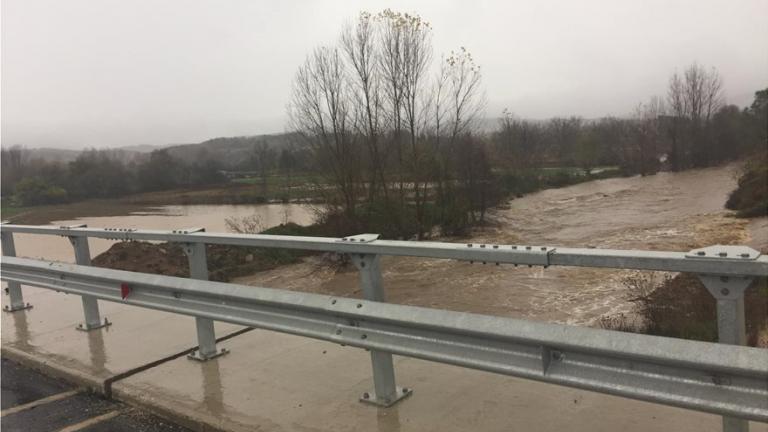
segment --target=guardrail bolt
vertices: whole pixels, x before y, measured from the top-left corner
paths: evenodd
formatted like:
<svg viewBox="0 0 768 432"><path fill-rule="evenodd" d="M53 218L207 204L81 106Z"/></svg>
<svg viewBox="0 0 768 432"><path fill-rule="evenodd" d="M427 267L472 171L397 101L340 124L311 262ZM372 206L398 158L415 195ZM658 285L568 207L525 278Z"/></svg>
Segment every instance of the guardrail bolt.
<svg viewBox="0 0 768 432"><path fill-rule="evenodd" d="M370 394L366 392L364 394L363 392L363 397L364 399L368 399L370 398Z"/></svg>
<svg viewBox="0 0 768 432"><path fill-rule="evenodd" d="M698 251L697 254L699 256L704 256L707 254L703 251Z"/></svg>
<svg viewBox="0 0 768 432"><path fill-rule="evenodd" d="M730 294L730 290L728 288L725 288L721 289L721 294L725 295L729 295Z"/></svg>
<svg viewBox="0 0 768 432"><path fill-rule="evenodd" d="M362 308L363 305L359 303L355 306L358 308Z"/></svg>
<svg viewBox="0 0 768 432"><path fill-rule="evenodd" d="M474 246L470 243L468 244L467 245L468 248L472 248Z"/></svg>
<svg viewBox="0 0 768 432"><path fill-rule="evenodd" d="M741 256L743 258L748 258L751 256L747 253L742 253Z"/></svg>
<svg viewBox="0 0 768 432"><path fill-rule="evenodd" d="M500 247L497 245L493 245L493 249L497 249Z"/></svg>
<svg viewBox="0 0 768 432"><path fill-rule="evenodd" d="M342 331L341 329L337 329L336 332L337 335L339 335L343 332Z"/></svg>
<svg viewBox="0 0 768 432"><path fill-rule="evenodd" d="M720 252L718 255L721 257L727 257L727 253L725 252Z"/></svg>
<svg viewBox="0 0 768 432"><path fill-rule="evenodd" d="M362 334L361 337L361 339L367 339L367 335L366 334Z"/></svg>

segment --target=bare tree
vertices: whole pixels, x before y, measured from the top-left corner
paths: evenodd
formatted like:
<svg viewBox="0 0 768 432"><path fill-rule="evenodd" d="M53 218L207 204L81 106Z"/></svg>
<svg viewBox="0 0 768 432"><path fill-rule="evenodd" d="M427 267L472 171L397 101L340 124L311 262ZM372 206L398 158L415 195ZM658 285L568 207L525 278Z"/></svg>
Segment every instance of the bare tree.
<svg viewBox="0 0 768 432"><path fill-rule="evenodd" d="M713 68L708 70L695 62L686 68L682 76L676 73L671 77L667 97L672 116L671 134L672 142L671 157L674 170L691 164L702 165L710 164L713 160L712 140L708 129L714 115L724 104L724 99L722 87L722 80L717 70Z"/></svg>
<svg viewBox="0 0 768 432"><path fill-rule="evenodd" d="M655 172L658 159L658 150L661 146L663 140L662 119L666 111L666 106L662 98L655 96L650 98L647 103L641 103L635 108L634 119L635 132L634 141L635 154L633 158L635 162L636 169L642 176Z"/></svg>
<svg viewBox="0 0 768 432"><path fill-rule="evenodd" d="M294 81L292 102L289 108L289 117L294 129L301 134L315 151L320 166L329 173L340 194L339 200L332 196L327 197L331 203L342 207L344 213L350 218L354 218L361 183L358 153L354 145L354 136L350 128L351 113L347 96L344 65L338 49L323 47L315 50L298 71Z"/></svg>
<svg viewBox="0 0 768 432"><path fill-rule="evenodd" d="M296 75L290 112L292 125L311 145L324 170L340 194L339 205L350 218L354 218L357 207L367 203L366 220L375 210L384 210L388 224L401 227L402 234L415 232L420 238L434 225L426 210L429 202L434 200L433 185L448 184L447 170L452 168L454 151L444 151L443 142L454 144L461 135L471 134L484 106L480 88L481 76L469 53L463 48L440 63L438 79L433 79L432 28L421 17L387 9L375 15L365 12L342 30L338 48L320 48L310 55ZM407 227L414 218L416 229Z"/></svg>

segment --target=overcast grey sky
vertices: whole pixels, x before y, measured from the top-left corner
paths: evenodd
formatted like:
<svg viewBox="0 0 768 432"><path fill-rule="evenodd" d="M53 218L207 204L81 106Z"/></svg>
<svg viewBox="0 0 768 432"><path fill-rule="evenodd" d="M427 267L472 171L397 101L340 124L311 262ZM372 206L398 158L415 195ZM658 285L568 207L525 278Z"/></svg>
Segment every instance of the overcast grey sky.
<svg viewBox="0 0 768 432"><path fill-rule="evenodd" d="M768 0L516 1L406 1L68 0L2 0L2 54L2 144L75 148L198 142L212 137L281 132L293 74L308 52L318 44L334 42L344 22L355 18L360 10L378 11L386 7L420 14L433 25L435 54L466 46L483 69L489 117L495 117L506 107L523 118L543 118L559 115L578 115L591 118L607 115L627 115L637 103L655 94L664 95L669 75L694 61L720 69L729 103L748 104L755 90L768 87Z"/></svg>

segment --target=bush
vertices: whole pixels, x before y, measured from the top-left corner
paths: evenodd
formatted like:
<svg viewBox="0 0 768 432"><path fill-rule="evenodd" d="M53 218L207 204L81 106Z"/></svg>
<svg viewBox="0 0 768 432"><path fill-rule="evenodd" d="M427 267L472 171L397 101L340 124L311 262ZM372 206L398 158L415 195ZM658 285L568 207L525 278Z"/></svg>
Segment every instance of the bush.
<svg viewBox="0 0 768 432"><path fill-rule="evenodd" d="M67 191L60 187L51 185L43 179L39 177L24 178L15 186L14 199L19 205L26 206L61 203L67 201L68 197Z"/></svg>
<svg viewBox="0 0 768 432"><path fill-rule="evenodd" d="M753 159L746 165L742 174L738 180L738 187L730 195L726 203L726 208L737 211L738 217L756 217L768 215L768 154L763 154Z"/></svg>

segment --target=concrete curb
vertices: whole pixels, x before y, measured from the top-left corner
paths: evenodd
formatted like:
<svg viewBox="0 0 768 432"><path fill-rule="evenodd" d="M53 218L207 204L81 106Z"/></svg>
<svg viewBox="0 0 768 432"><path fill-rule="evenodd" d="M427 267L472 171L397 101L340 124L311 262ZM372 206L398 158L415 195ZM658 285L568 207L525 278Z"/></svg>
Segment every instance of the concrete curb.
<svg viewBox="0 0 768 432"><path fill-rule="evenodd" d="M4 345L0 349L0 355L24 366L42 373L49 376L66 381L87 389L91 391L102 395L106 395L106 389L105 380L101 380L69 367L54 362L47 359L43 356L36 356L16 348Z"/></svg>

